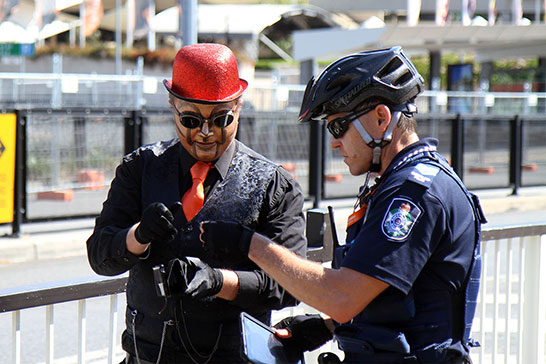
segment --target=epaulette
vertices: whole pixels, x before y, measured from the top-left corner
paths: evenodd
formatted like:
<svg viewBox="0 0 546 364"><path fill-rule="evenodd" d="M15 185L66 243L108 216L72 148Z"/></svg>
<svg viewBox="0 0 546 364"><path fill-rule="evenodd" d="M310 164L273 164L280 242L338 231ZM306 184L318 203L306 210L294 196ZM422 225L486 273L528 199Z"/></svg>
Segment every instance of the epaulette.
<svg viewBox="0 0 546 364"><path fill-rule="evenodd" d="M436 166L424 163L419 163L413 167L408 178L409 181L416 183L423 186L427 188L431 185L434 178L439 172L440 168Z"/></svg>

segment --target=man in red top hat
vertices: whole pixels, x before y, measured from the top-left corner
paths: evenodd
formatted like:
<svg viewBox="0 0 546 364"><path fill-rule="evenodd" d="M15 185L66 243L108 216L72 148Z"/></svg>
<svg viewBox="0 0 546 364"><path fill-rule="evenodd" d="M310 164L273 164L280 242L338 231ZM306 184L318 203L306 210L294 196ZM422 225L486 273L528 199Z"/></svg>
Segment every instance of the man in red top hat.
<svg viewBox="0 0 546 364"><path fill-rule="evenodd" d="M293 177L278 165L268 160L235 139L242 103L241 96L248 86L247 82L239 77L235 56L228 47L218 44L195 44L181 48L174 61L172 80L164 80L178 138L141 147L123 158L114 179L93 233L87 242L89 262L94 271L103 275L116 275L128 271L126 329L122 337L122 345L127 354L126 363L241 363L238 315L244 310L269 325L271 310L295 304L296 300L252 262L248 259L216 258L205 251L199 240L199 223L206 220L234 220L264 235L300 255L305 255L304 219L302 211L304 198L300 187Z"/></svg>

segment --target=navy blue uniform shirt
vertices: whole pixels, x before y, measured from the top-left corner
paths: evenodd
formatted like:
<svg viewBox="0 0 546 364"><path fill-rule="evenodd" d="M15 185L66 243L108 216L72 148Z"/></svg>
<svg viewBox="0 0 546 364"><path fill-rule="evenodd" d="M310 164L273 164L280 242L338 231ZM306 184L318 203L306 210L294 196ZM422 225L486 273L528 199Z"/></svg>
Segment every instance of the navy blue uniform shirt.
<svg viewBox="0 0 546 364"><path fill-rule="evenodd" d="M373 301L355 321L364 320L405 332L412 350L421 349L427 345L444 343L452 338L451 347L456 346L461 355L465 355L454 334L460 330L456 313L461 312L464 305L462 290L472 259L475 237L475 227L473 210L465 194L452 177L437 166L416 161L420 157L434 155L428 152L436 150L437 140L426 138L405 148L394 159L380 178L376 189L369 202L366 217L355 223L361 226L351 227L346 241L352 244L341 265L386 282L391 286L386 292L398 291L398 298L410 294L415 303L415 311L398 317L399 312L388 312L381 318L373 308ZM426 312L431 297L445 297L438 304L444 305L443 312L433 318ZM420 334L405 328L418 325L447 326L439 331L424 329Z"/></svg>
<svg viewBox="0 0 546 364"><path fill-rule="evenodd" d="M384 174L388 177L380 183L370 202L366 219L345 258L342 265L381 280L407 294L418 279L427 279L427 275L434 275L435 281L453 289L459 289L463 282L471 260L474 243L474 223L472 209L465 195L452 179L442 171L428 165L409 166L393 173L389 171L414 152L425 147L436 147L438 141L431 139L424 139L402 150L392 162ZM428 187L420 183L415 176L423 176L432 180Z"/></svg>

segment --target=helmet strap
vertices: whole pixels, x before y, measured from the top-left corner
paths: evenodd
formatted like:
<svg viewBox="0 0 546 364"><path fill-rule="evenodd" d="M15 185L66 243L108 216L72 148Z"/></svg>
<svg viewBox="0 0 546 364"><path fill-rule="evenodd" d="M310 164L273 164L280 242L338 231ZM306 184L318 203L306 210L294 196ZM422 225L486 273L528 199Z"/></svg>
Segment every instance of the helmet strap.
<svg viewBox="0 0 546 364"><path fill-rule="evenodd" d="M370 172L374 173L378 173L380 171L381 167L381 149L383 148L378 145L373 148L373 154L372 161L370 169Z"/></svg>
<svg viewBox="0 0 546 364"><path fill-rule="evenodd" d="M394 129L396 126L399 120L402 113L401 111L395 111L392 115L391 121L386 130L382 140L383 142L383 146L387 144L392 140L392 136Z"/></svg>
<svg viewBox="0 0 546 364"><path fill-rule="evenodd" d="M372 159L372 163L370 169L371 172L379 172L381 168L381 154L382 148L391 142L394 129L399 120L402 113L401 111L395 111L392 116L391 120L384 134L382 139L373 139L365 129L360 122L358 118L353 121L353 124L365 142L369 147L373 149Z"/></svg>

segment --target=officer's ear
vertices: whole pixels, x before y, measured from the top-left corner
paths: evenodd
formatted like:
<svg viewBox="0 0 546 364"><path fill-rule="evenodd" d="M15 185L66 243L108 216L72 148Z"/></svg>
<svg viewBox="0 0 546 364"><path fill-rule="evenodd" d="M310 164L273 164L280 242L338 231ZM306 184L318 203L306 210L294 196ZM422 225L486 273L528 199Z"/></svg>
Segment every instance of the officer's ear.
<svg viewBox="0 0 546 364"><path fill-rule="evenodd" d="M385 131L390 122L392 115L389 108L385 105L383 104L379 104L374 110L375 115L377 119L377 126L384 131Z"/></svg>

